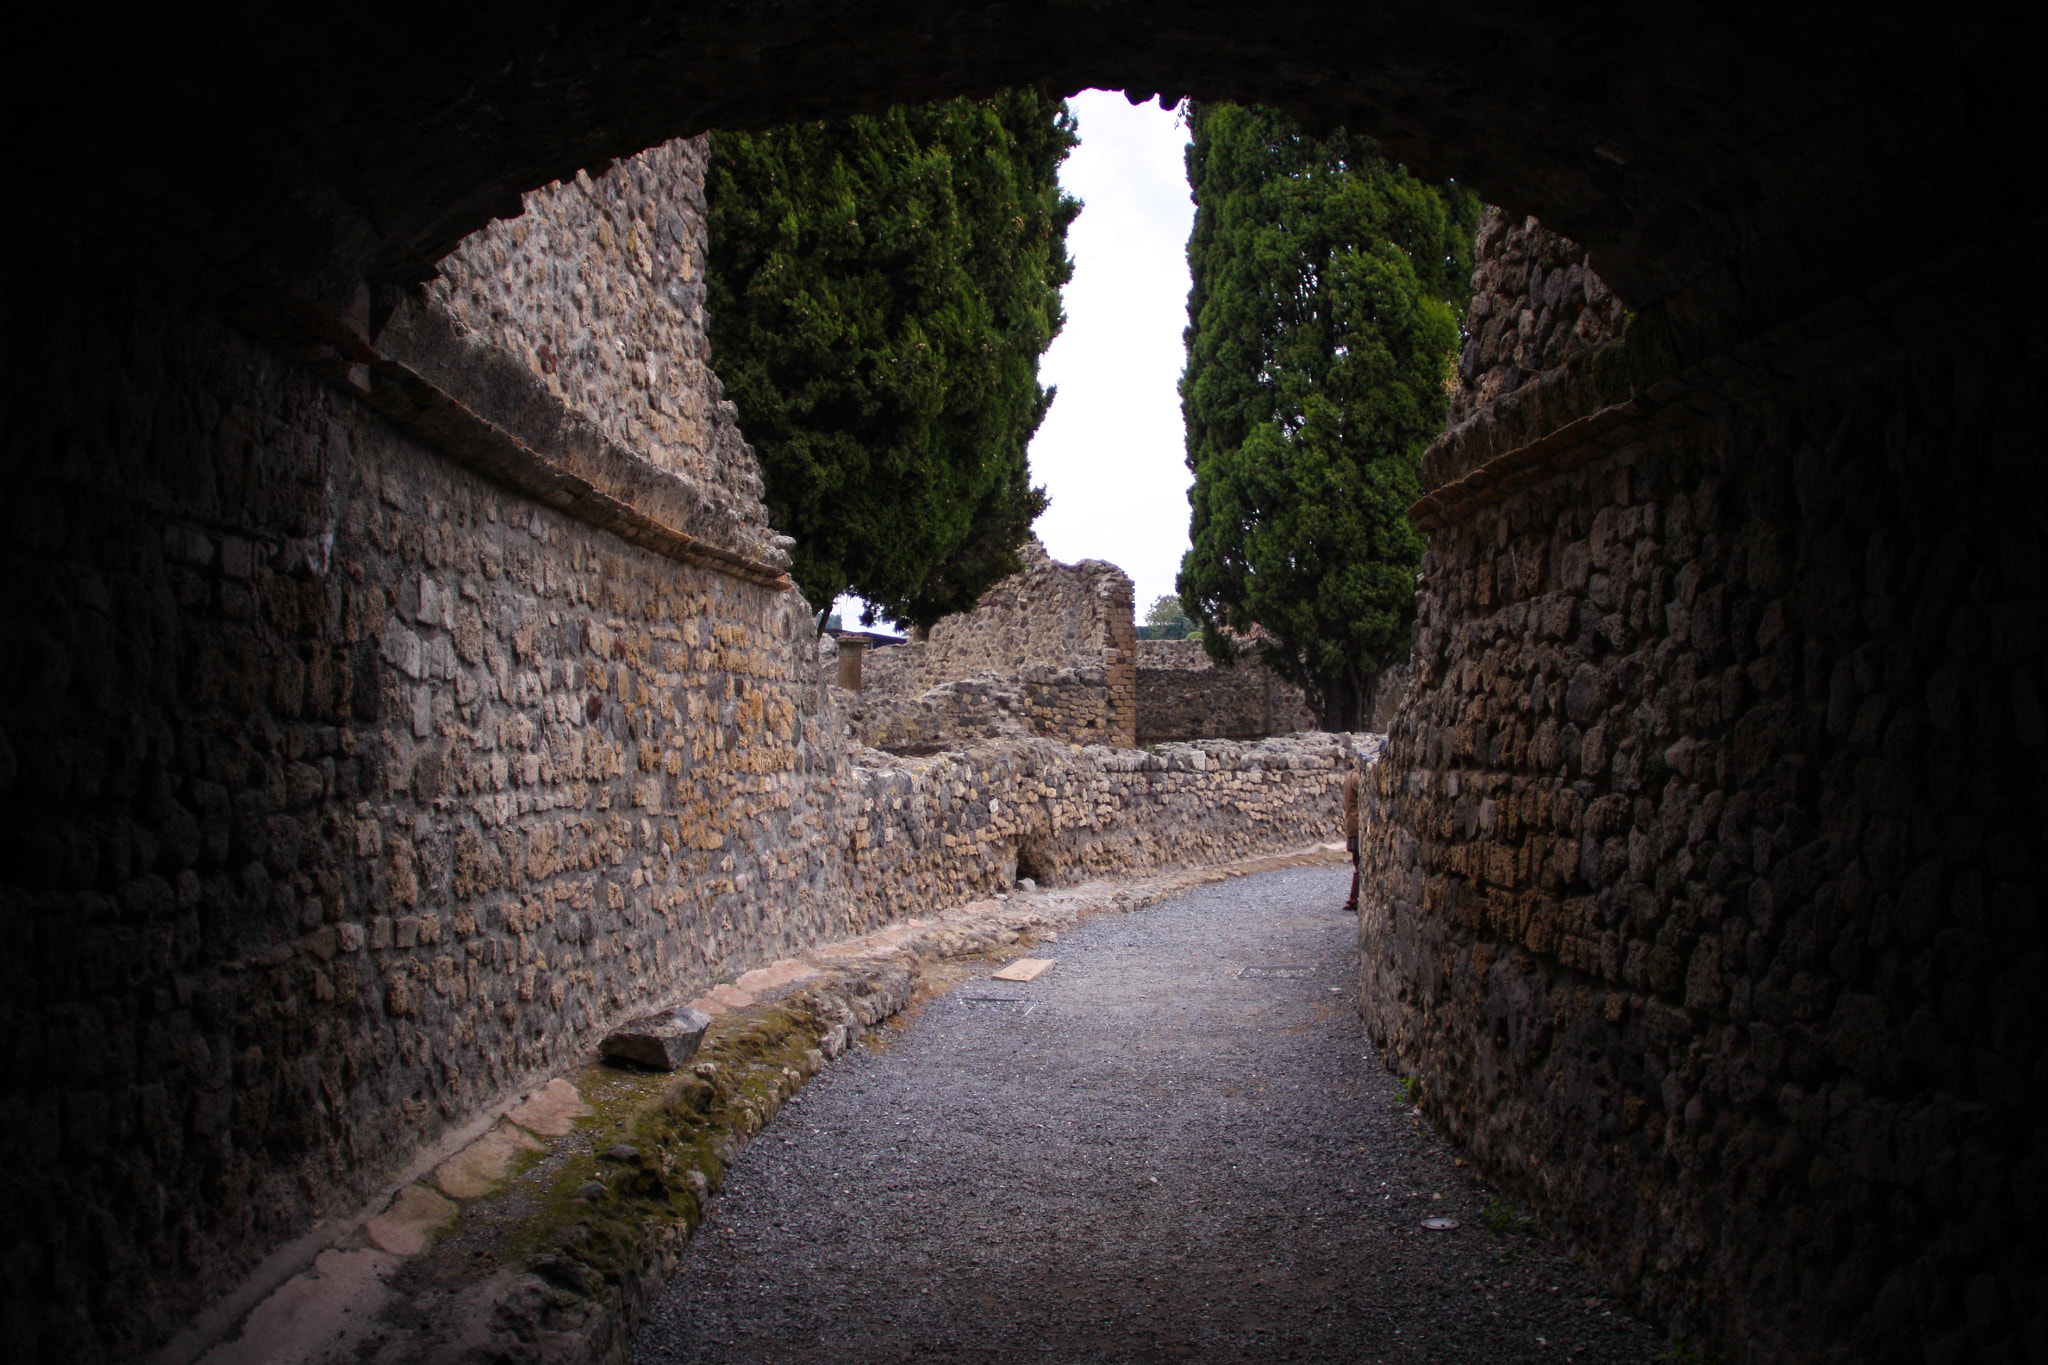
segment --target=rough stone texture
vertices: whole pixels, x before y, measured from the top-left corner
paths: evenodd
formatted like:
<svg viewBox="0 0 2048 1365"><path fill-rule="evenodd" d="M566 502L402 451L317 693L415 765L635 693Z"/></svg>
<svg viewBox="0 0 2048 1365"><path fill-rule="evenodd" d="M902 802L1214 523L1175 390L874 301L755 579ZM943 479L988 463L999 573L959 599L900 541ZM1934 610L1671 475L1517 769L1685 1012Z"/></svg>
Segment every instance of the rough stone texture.
<svg viewBox="0 0 2048 1365"><path fill-rule="evenodd" d="M634 1020L606 1035L600 1049L605 1056L635 1062L664 1071L673 1071L694 1055L711 1020L711 1015L695 1008L685 1007L666 1014Z"/></svg>
<svg viewBox="0 0 2048 1365"><path fill-rule="evenodd" d="M1197 640L1139 640L1136 646L1137 739L1140 744L1210 738L1254 738L1318 728L1299 688L1286 682L1257 659L1255 649L1247 647L1230 667L1217 666Z"/></svg>
<svg viewBox="0 0 2048 1365"><path fill-rule="evenodd" d="M1130 869L1200 865L1335 837L1342 772L1374 753L1377 737L1313 734L1243 744L1226 741L1161 746L1152 752L1034 740L998 740L920 760L871 751L856 753L849 776L853 793L844 816L847 895L878 919L915 914L919 908L1007 888L1022 876L1050 885Z"/></svg>
<svg viewBox="0 0 2048 1365"><path fill-rule="evenodd" d="M1919 1237L1938 1247L1870 1301L1911 1318L1896 1339L1956 1360L2012 1341L2041 1245L1994 1207L2033 1208L2040 1188L2008 1125L1997 1067L2039 1029L1995 973L2035 952L2040 800L2005 776L2034 749L2040 680L1972 639L1988 615L2016 660L2040 610L2024 586L2041 521L2036 339L2014 321L2043 316L2042 224L2015 218L2011 176L2044 140L2038 31L1991 6L1864 5L1850 24L1825 11L1468 5L1448 24L1439 7L1217 6L794 0L774 7L620 3L558 23L495 23L424 0L395 28L350 9L245 11L220 24L161 8L112 29L85 7L51 10L14 45L4 120L18 171L5 264L5 535L0 537L0 918L8 930L4 1152L8 1343L27 1356L130 1359L257 1248L287 1234L383 1148L329 1146L363 1086L429 1087L428 1115L390 1119L414 1138L479 1070L361 992L365 970L476 961L541 948L503 928L420 941L423 915L459 919L460 903L386 909L325 890L383 886L388 854L347 839L410 716L380 709L399 672L361 647L386 555L424 557L465 541L464 498L543 534L522 558L539 621L578 616L574 583L709 583L440 464L344 397L364 340L342 320L403 311L397 290L533 188L707 126L748 127L1029 82L1260 100L1372 133L1426 178L1450 174L1582 242L1634 315L1624 359L1657 411L1609 449L1663 450L1695 405L1753 415L1766 429L1722 487L1769 494L1794 448L1745 366L1797 381L1839 363L1800 345L1876 313L1910 345L1980 349L1839 394L1810 428L1822 453L1852 461L1836 507L1765 497L1755 516L1822 578L1865 583L1875 555L1895 611L1931 592L1925 619L1846 612L1836 629L1869 628L1897 714L1957 715L1978 796L1963 804L1927 775L1873 828L1946 841L1936 941L1907 958L1936 1027L1915 1027L1971 1116L1951 1143L1970 1182L1927 1187L1989 1209L2007 1248L1982 1252L1960 1223L1853 1201L1885 1187L1808 1160L1808 1147L1687 1157L1692 1190L1757 1184L1828 1245L1766 1294L1739 1296L1756 1356L1835 1292L1853 1304L1866 1248ZM1591 364L1569 384L1518 389L1503 451L1591 412L1569 395L1606 392ZM327 535L331 511L387 480L408 511L376 514L385 546ZM1912 686L1926 633L1950 631L1964 690ZM1859 731L1786 730L1785 753L1822 772ZM544 980L587 995L585 946L562 937ZM1873 907L1931 904L1877 856ZM1881 720L1878 758L1912 772L1914 733ZM1837 805L1897 799L1878 768ZM431 851L441 796L404 809ZM1919 1089L1868 1093L1933 1103L1945 1086L1917 1071ZM575 469L533 497L584 497ZM610 928L567 901L560 929ZM1623 1228L1648 1204L1592 1203ZM1867 537L1858 509L1910 530ZM1488 566L1514 535L1464 551ZM1426 993L1447 978L1408 957ZM1413 713L1450 702L1437 679Z"/></svg>
<svg viewBox="0 0 2048 1365"><path fill-rule="evenodd" d="M0 553L15 604L0 637L0 728L20 767L3 793L0 907L20 943L0 1010L14 1039L4 1102L6 1162L44 1175L7 1186L12 1289L30 1354L81 1360L131 1356L331 1205L358 1200L401 1158L498 1094L590 1047L608 1024L836 931L849 913L830 865L839 730L797 645L810 642L802 600L657 557L451 466L218 324L76 260L8 307L47 340L46 360L90 342L77 321L111 306L150 321L147 346L102 352L95 386L55 387L37 364L13 369L11 384L46 393L15 434L43 455L13 474ZM17 1241L34 1227L99 1228L94 1234Z"/></svg>
<svg viewBox="0 0 2048 1365"><path fill-rule="evenodd" d="M923 755L992 738L1048 737L1075 743L1101 742L1108 693L1103 674L1031 662L1011 671L989 669L939 684L911 697L872 688L853 693L835 689L834 698L850 736L861 745L900 754Z"/></svg>
<svg viewBox="0 0 2048 1365"><path fill-rule="evenodd" d="M425 290L425 303L449 313L468 338L524 365L532 379L572 411L588 415L608 439L695 483L754 531L767 526L758 467L736 454L721 382L711 368L704 310L704 182L708 138L673 141L620 162L593 179L586 171L523 196L524 213L472 235L438 263L440 278Z"/></svg>
<svg viewBox="0 0 2048 1365"><path fill-rule="evenodd" d="M1620 335L1624 314L1621 302L1589 266L1586 248L1543 227L1534 217L1517 218L1491 205L1483 211L1478 228L1470 306L1464 325L1466 339L1458 361L1459 382L1451 396L1448 424L1455 427L1484 407L1597 345Z"/></svg>
<svg viewBox="0 0 2048 1365"><path fill-rule="evenodd" d="M758 466L736 427L736 412L711 366L703 305L705 138L675 141L621 162L594 180L584 173L524 195L520 216L491 224L442 261L439 281L403 296L376 334L380 349L580 476L612 489L671 527L729 550L789 562L772 544Z"/></svg>
<svg viewBox="0 0 2048 1365"><path fill-rule="evenodd" d="M988 589L974 610L941 619L925 639L865 652L861 696L841 696L863 742L894 748L923 747L945 737L976 737L1022 731L1076 743L1105 743L1128 748L1137 744L1135 637L1131 581L1115 565L1093 559L1072 566L1052 561L1035 537L1023 545L1024 568ZM935 697L929 690L971 679L974 685Z"/></svg>
<svg viewBox="0 0 2048 1365"><path fill-rule="evenodd" d="M2041 829L2048 806L2048 587L2038 530L2048 519L2038 482L2014 482L2041 394L2003 358L2040 351L2031 319L1939 345L1784 351L1778 391L1738 406L1668 408L1657 429L1565 476L1534 482L1432 530L1423 571L1413 686L1370 784L1362 987L1370 1027L1398 1068L1421 1074L1432 1117L1582 1239L1624 1288L1721 1359L2014 1360L2048 1335L2041 1229L2048 1172L2037 1092L2048 1079Z"/></svg>

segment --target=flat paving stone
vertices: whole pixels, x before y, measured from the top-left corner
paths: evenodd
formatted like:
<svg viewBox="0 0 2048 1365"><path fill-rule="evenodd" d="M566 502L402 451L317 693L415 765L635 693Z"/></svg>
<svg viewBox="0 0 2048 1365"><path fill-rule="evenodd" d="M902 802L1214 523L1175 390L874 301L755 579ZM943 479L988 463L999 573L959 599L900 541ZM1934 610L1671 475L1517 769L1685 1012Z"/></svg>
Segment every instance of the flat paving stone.
<svg viewBox="0 0 2048 1365"><path fill-rule="evenodd" d="M498 1188L504 1181L512 1161L522 1152L543 1150L543 1145L516 1126L501 1123L435 1168L432 1179L439 1191L453 1199L466 1200L478 1198Z"/></svg>
<svg viewBox="0 0 2048 1365"><path fill-rule="evenodd" d="M364 1225L365 1236L378 1249L395 1256L414 1256L424 1251L436 1235L453 1224L459 1211L455 1203L432 1190L419 1185L409 1185L400 1189L385 1212L370 1218Z"/></svg>
<svg viewBox="0 0 2048 1365"><path fill-rule="evenodd" d="M562 1078L555 1078L534 1092L504 1116L507 1120L535 1134L556 1137L569 1134L574 1119L590 1115L593 1111L583 1100L572 1083Z"/></svg>
<svg viewBox="0 0 2048 1365"><path fill-rule="evenodd" d="M1097 918L1060 935L1060 968L1028 986L976 979L933 1001L886 1050L857 1049L818 1077L734 1163L720 1198L645 1321L630 1358L639 1365L833 1362L1646 1361L1664 1349L1655 1332L1614 1309L1591 1278L1537 1236L1489 1231L1487 1191L1406 1105L1365 1039L1355 1011L1357 917L1338 912L1350 870L1323 866L1283 870L1204 887L1141 912Z"/></svg>

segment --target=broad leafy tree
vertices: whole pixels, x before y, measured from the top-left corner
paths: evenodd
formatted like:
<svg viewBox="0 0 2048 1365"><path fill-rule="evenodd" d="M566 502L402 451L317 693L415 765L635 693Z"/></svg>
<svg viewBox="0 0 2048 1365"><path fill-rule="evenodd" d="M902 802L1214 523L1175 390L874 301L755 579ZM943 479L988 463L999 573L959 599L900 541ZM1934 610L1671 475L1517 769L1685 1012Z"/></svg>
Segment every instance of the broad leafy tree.
<svg viewBox="0 0 2048 1365"><path fill-rule="evenodd" d="M1353 730L1363 724L1375 675L1406 649L1422 541L1404 513L1419 495L1418 456L1441 427L1471 268L1478 202L1460 187L1427 185L1383 159L1373 141L1340 131L1323 140L1309 138L1284 114L1254 106L1194 105L1187 162L1197 213L1188 249L1192 276L1182 401L1192 485L1191 543L1176 584L1219 662L1233 654L1232 633L1257 637L1268 664L1303 687L1326 728Z"/></svg>
<svg viewBox="0 0 2048 1365"><path fill-rule="evenodd" d="M1194 627L1176 595L1161 595L1152 602L1145 615L1145 623L1138 631L1139 638L1164 640L1185 638Z"/></svg>
<svg viewBox="0 0 2048 1365"><path fill-rule="evenodd" d="M1077 138L1064 102L1027 89L755 134L715 134L712 141L708 299L714 361L762 463L766 503L775 524L795 538L793 577L821 612L845 591L860 594L877 614L918 627L972 606L986 587L1022 566L1017 550L1048 500L1029 480L1025 449L1053 397L1037 380L1038 359L1064 322L1058 292L1072 274L1064 238L1080 205L1058 189L1057 168Z"/></svg>

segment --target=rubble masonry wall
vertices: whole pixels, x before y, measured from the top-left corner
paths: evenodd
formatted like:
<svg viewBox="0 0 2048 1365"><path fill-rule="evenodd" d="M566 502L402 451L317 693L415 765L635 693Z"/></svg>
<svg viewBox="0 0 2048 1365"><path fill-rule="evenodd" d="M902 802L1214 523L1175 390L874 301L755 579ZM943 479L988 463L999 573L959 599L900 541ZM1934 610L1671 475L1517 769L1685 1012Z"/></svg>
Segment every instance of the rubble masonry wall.
<svg viewBox="0 0 2048 1365"><path fill-rule="evenodd" d="M52 220L46 271L6 300L10 333L39 339L2 378L15 421L0 551L0 916L5 926L0 1161L36 1176L4 1185L9 1339L26 1357L89 1361L138 1359L275 1247L358 1204L421 1147L499 1096L583 1059L607 1025L797 949L1006 884L1020 854L1046 878L1300 845L1333 821L1336 748L1158 756L1023 743L914 764L854 751L816 669L810 612L799 596L642 549L431 450L143 270L108 265L99 241ZM672 242L660 204L692 201L702 164L686 145L596 180L537 192L528 213L465 245L443 280L400 304L381 343L489 419L542 443L646 441L666 452L644 480L701 537L741 550L765 540L738 433L706 367L677 364L680 387L635 407L635 346L700 357L698 323L670 290L698 246ZM610 294L510 309L542 240ZM518 337L544 327L554 372Z"/></svg>

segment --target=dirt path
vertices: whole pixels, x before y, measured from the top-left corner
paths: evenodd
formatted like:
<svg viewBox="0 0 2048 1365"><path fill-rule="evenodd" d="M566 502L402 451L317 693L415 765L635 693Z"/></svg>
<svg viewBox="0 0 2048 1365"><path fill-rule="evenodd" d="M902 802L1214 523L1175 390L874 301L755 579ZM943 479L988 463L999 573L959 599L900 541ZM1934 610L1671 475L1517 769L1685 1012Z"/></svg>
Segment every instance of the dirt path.
<svg viewBox="0 0 2048 1365"><path fill-rule="evenodd" d="M1337 912L1349 871L1306 867L1219 883L1135 914L1098 919L1037 950L1059 964L1030 985L974 979L933 1000L889 1048L852 1055L816 1079L734 1166L720 1200L635 1344L636 1365L676 1362L1119 1361L1646 1361L1662 1348L1648 1328L1612 1311L1590 1280L1534 1238L1488 1229L1490 1197L1410 1113L1363 1038L1353 1006L1356 919ZM1458 1220L1450 1232L1423 1228L1432 1217Z"/></svg>

